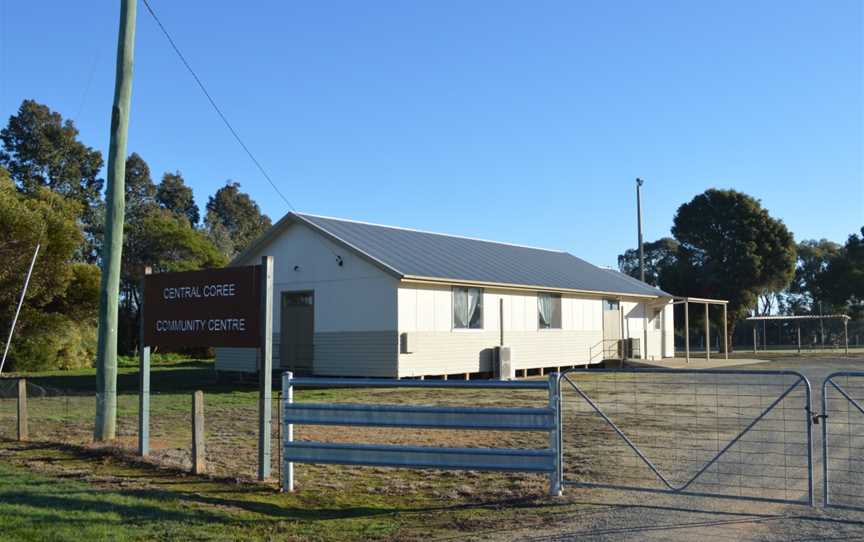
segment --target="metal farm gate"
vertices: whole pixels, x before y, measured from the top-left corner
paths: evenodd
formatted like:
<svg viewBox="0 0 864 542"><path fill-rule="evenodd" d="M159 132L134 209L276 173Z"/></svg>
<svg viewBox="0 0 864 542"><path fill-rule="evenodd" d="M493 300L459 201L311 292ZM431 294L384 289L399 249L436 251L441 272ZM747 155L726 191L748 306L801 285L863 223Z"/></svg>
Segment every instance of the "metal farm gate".
<svg viewBox="0 0 864 542"><path fill-rule="evenodd" d="M626 369L576 369L565 371L561 376L563 483L567 485L760 500L804 504L813 504L813 471L810 384L802 374L790 371Z"/></svg>
<svg viewBox="0 0 864 542"><path fill-rule="evenodd" d="M848 508L864 510L864 372L837 372L827 376L822 385L822 414L816 418L822 418L823 492L823 502L826 507Z"/></svg>
<svg viewBox="0 0 864 542"><path fill-rule="evenodd" d="M813 424L822 424L820 457L824 506L864 509L864 372L840 372L829 375L821 385L821 414L813 413L810 381L799 372L780 370L714 370L626 368L622 369L572 369L548 375L545 381L437 381L319 378L293 378L289 372L283 378L282 433L283 488L293 489L293 462L428 468L535 472L549 476L551 495L560 495L567 486L575 486L814 505ZM511 431L541 431L549 444L543 448L451 448L294 441L293 424ZM293 403L293 386L383 388L499 389L511 395L515 390L536 390L548 393L542 406L508 408L363 404Z"/></svg>

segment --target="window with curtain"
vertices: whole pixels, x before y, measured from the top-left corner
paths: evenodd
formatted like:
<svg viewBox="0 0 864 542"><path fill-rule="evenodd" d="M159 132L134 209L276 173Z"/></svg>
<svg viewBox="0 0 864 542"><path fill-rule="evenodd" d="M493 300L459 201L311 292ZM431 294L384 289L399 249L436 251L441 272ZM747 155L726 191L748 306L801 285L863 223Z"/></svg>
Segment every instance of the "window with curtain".
<svg viewBox="0 0 864 542"><path fill-rule="evenodd" d="M482 301L483 295L483 289L479 288L461 287L453 287L453 325L454 329L483 329L483 305Z"/></svg>
<svg viewBox="0 0 864 542"><path fill-rule="evenodd" d="M654 316L653 321L655 330L662 330L662 319L663 309L654 309Z"/></svg>
<svg viewBox="0 0 864 542"><path fill-rule="evenodd" d="M538 300L538 325L540 329L561 329L562 325L561 320L561 294L539 293L537 298Z"/></svg>

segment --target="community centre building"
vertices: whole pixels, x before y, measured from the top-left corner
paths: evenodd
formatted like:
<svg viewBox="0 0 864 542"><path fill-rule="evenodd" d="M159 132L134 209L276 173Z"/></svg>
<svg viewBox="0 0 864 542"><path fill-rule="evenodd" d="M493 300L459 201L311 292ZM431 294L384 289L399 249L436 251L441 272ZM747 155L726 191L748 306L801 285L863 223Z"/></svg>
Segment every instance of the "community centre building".
<svg viewBox="0 0 864 542"><path fill-rule="evenodd" d="M618 272L597 267L566 252L290 212L230 263L236 266L257 264L265 254L274 257L273 314L273 367L314 375L400 378L491 373L495 348L507 347L512 367L521 374L528 370L598 363L618 356L623 340L635 345L632 356L656 359L674 356L672 295ZM217 348L216 369L220 371L256 372L257 349Z"/></svg>

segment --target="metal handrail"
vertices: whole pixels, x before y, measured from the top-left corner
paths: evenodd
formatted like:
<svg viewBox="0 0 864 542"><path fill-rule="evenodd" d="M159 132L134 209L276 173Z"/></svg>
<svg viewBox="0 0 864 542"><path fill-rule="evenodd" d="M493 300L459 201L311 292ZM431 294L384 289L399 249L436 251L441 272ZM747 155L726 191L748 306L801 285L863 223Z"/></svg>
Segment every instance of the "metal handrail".
<svg viewBox="0 0 864 542"><path fill-rule="evenodd" d="M600 347L600 353L601 357L600 362L607 358L602 357L605 351L606 343L617 343L622 339L604 339L589 347L589 363L593 363L595 359L594 351L595 347Z"/></svg>

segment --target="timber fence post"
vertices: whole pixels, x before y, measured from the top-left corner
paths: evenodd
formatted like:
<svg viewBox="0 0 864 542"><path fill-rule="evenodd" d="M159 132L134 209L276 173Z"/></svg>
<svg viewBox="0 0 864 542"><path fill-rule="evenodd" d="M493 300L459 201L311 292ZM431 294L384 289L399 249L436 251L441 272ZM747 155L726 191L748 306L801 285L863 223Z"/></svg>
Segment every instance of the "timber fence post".
<svg viewBox="0 0 864 542"><path fill-rule="evenodd" d="M204 435L204 403L202 391L195 391L193 395L192 422L193 441L192 446L193 474L203 474L206 470L205 446Z"/></svg>
<svg viewBox="0 0 864 542"><path fill-rule="evenodd" d="M27 441L29 437L28 432L27 392L26 379L19 379L17 383L17 441Z"/></svg>

